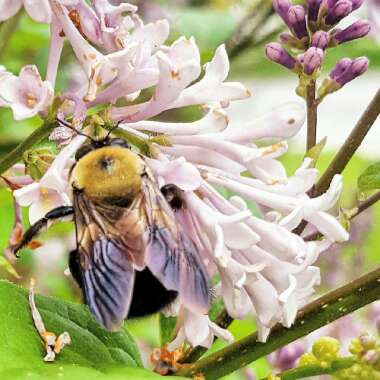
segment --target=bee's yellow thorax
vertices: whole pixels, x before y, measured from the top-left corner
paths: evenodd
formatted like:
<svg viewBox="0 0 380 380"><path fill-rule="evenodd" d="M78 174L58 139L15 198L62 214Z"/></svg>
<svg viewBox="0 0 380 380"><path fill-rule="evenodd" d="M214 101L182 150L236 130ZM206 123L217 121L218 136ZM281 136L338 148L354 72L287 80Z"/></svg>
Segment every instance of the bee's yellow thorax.
<svg viewBox="0 0 380 380"><path fill-rule="evenodd" d="M141 188L141 175L144 170L144 163L137 154L126 148L110 146L97 149L87 154L76 163L71 176L71 184L77 188L83 190L90 199L99 200L124 197L131 198L138 194Z"/></svg>

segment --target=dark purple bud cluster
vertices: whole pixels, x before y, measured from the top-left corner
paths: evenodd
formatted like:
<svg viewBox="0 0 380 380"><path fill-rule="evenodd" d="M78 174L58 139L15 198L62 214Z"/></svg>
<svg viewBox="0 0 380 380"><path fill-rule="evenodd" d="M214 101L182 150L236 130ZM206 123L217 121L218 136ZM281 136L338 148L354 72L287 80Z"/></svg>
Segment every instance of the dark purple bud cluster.
<svg viewBox="0 0 380 380"><path fill-rule="evenodd" d="M367 71L369 62L368 58L364 57L360 57L352 60L348 58L344 58L339 61L329 75L331 79L336 81L341 87Z"/></svg>
<svg viewBox="0 0 380 380"><path fill-rule="evenodd" d="M266 48L266 54L269 59L295 72L301 77L305 78L306 82L301 78L304 84L311 79L316 79L322 66L326 49L366 36L370 30L369 22L362 20L358 20L344 29L334 28L340 21L363 4L364 0L307 0L304 5L295 5L289 0L272 0L274 9L290 30L280 35L280 43L269 43ZM352 60L346 58L338 62L334 69L326 80L332 82L326 86L327 82L322 85L328 93L335 91L366 71L368 67L368 58L363 57ZM296 50L300 52L293 55Z"/></svg>

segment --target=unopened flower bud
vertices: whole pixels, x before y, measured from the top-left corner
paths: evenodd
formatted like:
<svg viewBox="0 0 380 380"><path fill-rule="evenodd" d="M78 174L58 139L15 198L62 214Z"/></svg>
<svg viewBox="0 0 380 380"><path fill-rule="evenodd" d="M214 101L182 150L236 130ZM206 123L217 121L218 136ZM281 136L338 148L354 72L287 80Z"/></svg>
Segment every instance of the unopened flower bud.
<svg viewBox="0 0 380 380"><path fill-rule="evenodd" d="M346 28L342 30L340 30L335 34L333 39L336 44L339 44L356 39L366 36L369 32L371 27L370 26L369 22L362 20L358 20L351 25Z"/></svg>
<svg viewBox="0 0 380 380"><path fill-rule="evenodd" d="M311 75L312 74L321 67L323 60L323 58L324 54L322 49L314 47L310 47L305 53L303 57L303 65L304 71L307 75Z"/></svg>
<svg viewBox="0 0 380 380"><path fill-rule="evenodd" d="M368 68L369 60L365 57L360 57L353 60L348 58L344 58L339 61L336 65L334 69L330 72L329 77L324 80L322 84L318 90L318 97L322 100L326 95L338 90L346 84L364 73Z"/></svg>
<svg viewBox="0 0 380 380"><path fill-rule="evenodd" d="M368 58L364 57L360 57L355 59L354 59L349 67L339 76L335 79L341 86L343 86L347 83L366 72L368 68L369 62Z"/></svg>
<svg viewBox="0 0 380 380"><path fill-rule="evenodd" d="M311 353L304 353L300 358L298 364L298 366L303 367L301 366L313 365L318 364L318 361L316 357Z"/></svg>
<svg viewBox="0 0 380 380"><path fill-rule="evenodd" d="M376 340L373 336L368 333L364 333L360 335L358 339L363 348L367 350L372 349L374 349L376 346Z"/></svg>
<svg viewBox="0 0 380 380"><path fill-rule="evenodd" d="M317 31L312 37L311 46L322 49L322 50L326 49L329 44L330 40L330 37L328 33L323 31Z"/></svg>
<svg viewBox="0 0 380 380"><path fill-rule="evenodd" d="M289 54L286 49L283 48L281 44L273 42L274 43L269 43L266 47L266 56L271 60L289 69L294 69L295 66L297 62L296 59Z"/></svg>
<svg viewBox="0 0 380 380"><path fill-rule="evenodd" d="M288 13L288 19L289 25L292 29L297 37L297 38L301 39L307 36L308 36L308 34L306 26L306 13L304 7L300 5L296 5L289 8Z"/></svg>
<svg viewBox="0 0 380 380"><path fill-rule="evenodd" d="M331 26L335 25L345 17L352 12L353 9L352 4L350 0L338 0L334 6L330 9L329 10L325 20L326 25L331 25Z"/></svg>
<svg viewBox="0 0 380 380"><path fill-rule="evenodd" d="M268 359L272 366L278 370L283 371L294 367L299 358L304 354L305 348L303 341L296 341L278 350L274 353L270 355Z"/></svg>
<svg viewBox="0 0 380 380"><path fill-rule="evenodd" d="M288 13L289 9L292 5L290 0L273 0L273 6L274 10L275 10L287 25L288 25Z"/></svg>
<svg viewBox="0 0 380 380"><path fill-rule="evenodd" d="M364 0L351 0L352 5L352 9L355 10L359 8L364 2Z"/></svg>
<svg viewBox="0 0 380 380"><path fill-rule="evenodd" d="M335 79L338 77L351 65L352 61L352 60L348 58L344 58L340 60L339 60L334 68L330 73L329 76L331 79Z"/></svg>
<svg viewBox="0 0 380 380"><path fill-rule="evenodd" d="M312 351L314 355L318 360L323 361L329 362L333 360L338 356L340 348L340 344L338 340L330 337L321 337L313 344Z"/></svg>
<svg viewBox="0 0 380 380"><path fill-rule="evenodd" d="M362 356L362 360L371 365L373 365L377 363L379 359L379 352L375 350L371 349L373 350L369 350Z"/></svg>
<svg viewBox="0 0 380 380"><path fill-rule="evenodd" d="M308 12L308 18L309 22L313 22L317 21L319 10L322 0L307 0Z"/></svg>
<svg viewBox="0 0 380 380"><path fill-rule="evenodd" d="M31 150L28 150L24 153L23 157L26 167L26 172L31 176L33 180L39 180L46 172L50 166L54 159L53 153L49 147L42 147Z"/></svg>

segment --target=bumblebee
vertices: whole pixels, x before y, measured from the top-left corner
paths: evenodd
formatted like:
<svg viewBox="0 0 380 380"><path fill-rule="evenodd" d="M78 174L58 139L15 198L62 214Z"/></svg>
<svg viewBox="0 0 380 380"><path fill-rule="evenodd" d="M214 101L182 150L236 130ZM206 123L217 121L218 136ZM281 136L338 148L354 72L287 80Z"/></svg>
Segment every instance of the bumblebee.
<svg viewBox="0 0 380 380"><path fill-rule="evenodd" d="M174 211L182 206L180 190L174 185L167 185L161 191L142 156L134 152L124 139L107 137L98 141L92 140L77 151L74 164L71 169L69 179L73 206L61 206L49 212L26 231L20 243L15 249L15 253L32 240L35 235L51 221L72 216L75 224L77 248L69 255L69 267L73 277L81 288L85 302L100 323L108 330L115 330L120 327L124 319L153 314L171 303L178 297L187 308L198 313L207 313L210 305L210 280L204 265L195 246L175 219Z"/></svg>

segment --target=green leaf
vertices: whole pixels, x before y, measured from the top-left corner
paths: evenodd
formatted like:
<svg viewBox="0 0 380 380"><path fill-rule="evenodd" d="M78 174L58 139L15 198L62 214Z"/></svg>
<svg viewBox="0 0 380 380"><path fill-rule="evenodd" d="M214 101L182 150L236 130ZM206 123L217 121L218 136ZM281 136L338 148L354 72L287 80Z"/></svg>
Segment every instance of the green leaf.
<svg viewBox="0 0 380 380"><path fill-rule="evenodd" d="M21 278L19 274L18 274L16 270L13 266L4 256L0 256L0 268L4 269L7 273L11 275L17 279L19 279Z"/></svg>
<svg viewBox="0 0 380 380"><path fill-rule="evenodd" d="M378 162L370 166L359 176L358 181L359 198L365 198L365 193L369 192L369 191L377 189L380 189L380 162Z"/></svg>
<svg viewBox="0 0 380 380"><path fill-rule="evenodd" d="M173 333L176 323L176 317L167 317L161 313L159 315L160 335L160 340L161 346L163 346L167 343L171 341L173 337Z"/></svg>
<svg viewBox="0 0 380 380"><path fill-rule="evenodd" d="M65 302L50 297L36 296L36 304L42 316L47 330L58 334L64 331L68 331L72 339L72 345L66 347L56 358L54 363L43 363L44 348L41 340L33 323L29 306L27 291L18 286L6 281L0 281L0 380L49 380L53 379L68 380L124 380L128 379L139 380L159 380L163 377L141 368L141 360L136 346L132 338L125 328L118 332L109 332L104 330L89 312L86 306ZM185 379L177 377L170 377L174 380Z"/></svg>
<svg viewBox="0 0 380 380"><path fill-rule="evenodd" d="M23 369L16 368L0 371L0 378L3 380L54 380L52 379L66 380L125 380L129 379L134 380L162 380L163 377L144 369L138 368L115 368L101 372L93 368L74 365L69 365L59 366L49 363L51 364L45 364L44 367L38 368ZM177 380L184 380L187 378L171 376L170 379Z"/></svg>
<svg viewBox="0 0 380 380"><path fill-rule="evenodd" d="M125 328L118 332L109 332L103 329L89 312L86 306L61 301L50 297L36 296L36 303L44 321L47 330L58 334L64 331L68 331L72 339L72 345L66 347L53 363L43 363L44 348L41 340L33 324L26 291L20 287L5 281L0 281L0 379L46 379L55 378L59 375L59 379L82 380L90 378L100 379L107 378L114 379L131 378L135 379L156 378L155 375L143 371L137 372L133 367L141 366L141 360L136 346L132 338Z"/></svg>
<svg viewBox="0 0 380 380"><path fill-rule="evenodd" d="M305 158L307 157L313 159L313 166L314 168L316 164L318 159L320 156L327 142L327 137L324 137L323 139L305 153Z"/></svg>
<svg viewBox="0 0 380 380"><path fill-rule="evenodd" d="M89 312L86 306L82 305L64 302L50 297L36 296L36 303L47 329L58 334L67 330L71 336L73 342L72 346L66 348L58 358L57 364L66 363L89 366L100 368L111 365L141 366L141 362L137 348L130 334L124 329L118 332L112 333L103 329ZM0 321L0 369L6 369L13 366L29 368L34 366L38 367L42 365L43 347L39 336L33 324L26 291L19 287L6 281L0 281L0 313L2 317Z"/></svg>

